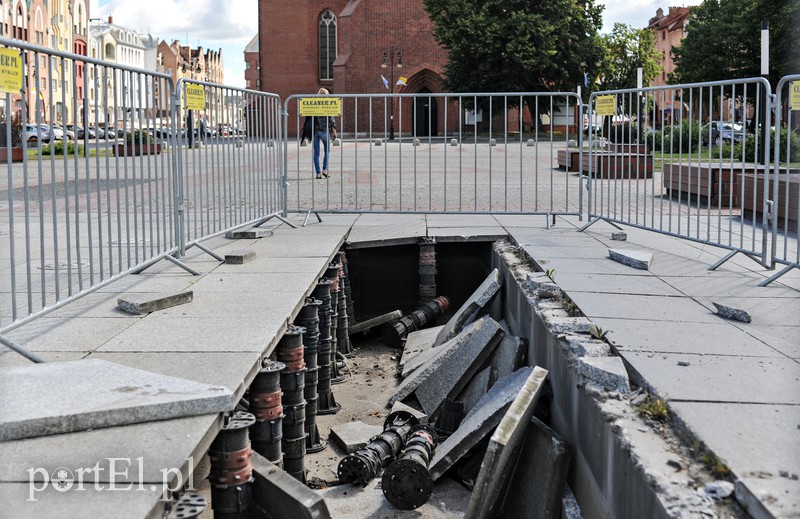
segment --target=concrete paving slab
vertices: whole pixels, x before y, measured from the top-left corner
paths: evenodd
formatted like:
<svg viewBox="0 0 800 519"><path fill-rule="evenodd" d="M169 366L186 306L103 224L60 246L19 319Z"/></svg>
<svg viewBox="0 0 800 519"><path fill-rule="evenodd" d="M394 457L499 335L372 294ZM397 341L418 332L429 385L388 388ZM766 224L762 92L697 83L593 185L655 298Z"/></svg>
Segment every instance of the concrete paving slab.
<svg viewBox="0 0 800 519"><path fill-rule="evenodd" d="M231 265L242 265L250 262L256 260L256 252L252 250L244 249L239 249L230 251L225 254L225 263Z"/></svg>
<svg viewBox="0 0 800 519"><path fill-rule="evenodd" d="M511 478L507 494L500 510L500 514L506 516L519 512L519 517L529 518L558 519L562 517L561 512L562 495L569 498L579 510L575 497L566 485L566 480L572 453L571 445L538 419L532 418L528 427L515 470ZM573 517L564 510L566 518Z"/></svg>
<svg viewBox="0 0 800 519"><path fill-rule="evenodd" d="M213 386L184 379L166 376L97 359L83 359L68 362L37 364L23 367L5 368L0 373L0 390L6 403L0 411L0 440L22 439L153 421L224 412L233 409L236 403L230 390L221 386ZM56 382L61 389L52 387Z"/></svg>
<svg viewBox="0 0 800 519"><path fill-rule="evenodd" d="M246 270L249 274L253 275L261 273L278 274L283 273L319 275L327 265L327 259L324 255L316 257L310 258L274 257L265 257L260 254L256 261L249 263ZM214 272L221 272L241 273L242 269L227 265L221 264Z"/></svg>
<svg viewBox="0 0 800 519"><path fill-rule="evenodd" d="M796 299L798 295L797 290L773 284L768 287L757 287L757 282L751 283L745 280L739 274L721 273L714 271L707 271L707 275L702 278L695 276L691 277L675 276L660 276L660 279L685 295L692 297L710 297L722 295L734 300L752 298L773 298Z"/></svg>
<svg viewBox="0 0 800 519"><path fill-rule="evenodd" d="M494 320L487 316L466 327L463 332L453 339L457 345L447 358L439 357L423 367L430 372L421 382L414 392L424 411L430 416L434 416L446 398L454 399L467 384L480 367L489 357L499 343L504 333Z"/></svg>
<svg viewBox="0 0 800 519"><path fill-rule="evenodd" d="M332 517L344 519L351 518L372 518L411 519L415 518L436 519L450 519L463 518L469 498L470 492L461 485L448 478L444 478L435 484L432 494L427 503L416 509L407 511L395 509L386 499L380 486L380 478L375 478L364 487L352 485L340 485L317 491L324 497Z"/></svg>
<svg viewBox="0 0 800 519"><path fill-rule="evenodd" d="M300 273L282 273L253 275L245 272L239 273L215 273L206 276L193 285L193 291L198 292L205 290L216 292L228 292L245 293L270 291L277 292L296 292L302 294L318 282L318 274L310 272Z"/></svg>
<svg viewBox="0 0 800 519"><path fill-rule="evenodd" d="M796 496L800 496L800 481L786 477L772 478L760 474L741 478L736 481L735 490L736 499L752 517L800 517L800 499Z"/></svg>
<svg viewBox="0 0 800 519"><path fill-rule="evenodd" d="M161 517L164 513L164 504L160 487L154 491L148 485L139 490L137 484L134 491L113 492L106 489L97 490L91 485L84 485L83 491L78 491L76 482L68 491L57 490L52 484L31 496L31 485L24 483L0 483L0 500L3 504L4 517L19 519L38 519L49 517L77 518L82 517L109 517L109 511L113 510L115 519L140 519L144 517Z"/></svg>
<svg viewBox="0 0 800 519"><path fill-rule="evenodd" d="M28 366L32 364L30 360L10 350L5 349L4 345L0 347L4 349L0 353L0 368L20 366ZM65 352L37 352L37 354L47 362L59 362L77 360L85 357L88 352L70 351Z"/></svg>
<svg viewBox="0 0 800 519"><path fill-rule="evenodd" d="M475 407L472 411L467 414L456 431L437 447L429 469L433 479L437 480L474 446L490 433L498 424L529 376L533 372L533 368L527 367L521 369L509 376L499 380L487 393Z"/></svg>
<svg viewBox="0 0 800 519"><path fill-rule="evenodd" d="M783 326L771 326L755 324L746 325L746 334L767 344L769 348L773 349L795 360L800 360L800 341L797 340L798 334L798 327L789 325ZM743 330L745 325L741 325Z"/></svg>
<svg viewBox="0 0 800 519"><path fill-rule="evenodd" d="M331 227L326 227L331 232L303 233L301 229L292 229L293 233L289 236L279 235L277 231L274 237L263 242L270 243L271 247L257 247L258 257L308 258L321 257L327 259L332 251L338 250L344 239L345 228L340 229L343 232L335 233Z"/></svg>
<svg viewBox="0 0 800 519"><path fill-rule="evenodd" d="M526 253L530 255L543 270L556 268L556 279L559 280L559 273L564 272L572 272L602 274L614 274L638 276L652 276L653 274L649 271L645 271L635 270L618 263L610 261L605 257L601 262L599 259L569 258L548 258L547 253L540 253L541 249L533 248L525 245L524 249Z"/></svg>
<svg viewBox="0 0 800 519"><path fill-rule="evenodd" d="M108 352L163 352L167 351L238 352L264 352L270 341L274 338L275 330L283 330L288 323L286 317L279 315L265 315L260 319L245 317L187 317L171 319L151 319L128 328L125 334L118 335L107 341L95 351Z"/></svg>
<svg viewBox="0 0 800 519"><path fill-rule="evenodd" d="M525 438L528 426L541 393L548 371L537 366L530 374L491 437L478 474L466 514L468 517L483 518L493 517L498 507L502 491L511 477L519 450Z"/></svg>
<svg viewBox="0 0 800 519"><path fill-rule="evenodd" d="M184 304L188 304L192 301L193 295L193 291L186 291L181 293L165 295L153 298L133 295L120 297L117 302L117 309L129 314L140 315L149 313Z"/></svg>
<svg viewBox="0 0 800 519"><path fill-rule="evenodd" d="M252 228L248 229L241 229L229 231L225 234L225 238L236 240L251 240L271 237L274 233L273 229Z"/></svg>
<svg viewBox="0 0 800 519"><path fill-rule="evenodd" d="M498 222L494 215L482 214L465 215L453 214L430 214L425 217L428 228L455 227L461 227L465 228L472 227L499 227Z"/></svg>
<svg viewBox="0 0 800 519"><path fill-rule="evenodd" d="M334 442L347 454L351 454L364 447L368 444L371 438L379 434L383 431L382 427L376 425L372 425L359 421L353 421L335 425L330 430L330 439Z"/></svg>
<svg viewBox="0 0 800 519"><path fill-rule="evenodd" d="M666 395L671 400L780 404L800 404L800 365L789 358L756 358L721 356L625 352L624 357L638 373L662 395Z"/></svg>
<svg viewBox="0 0 800 519"><path fill-rule="evenodd" d="M424 351L422 351L413 357L402 365L402 376L407 377L417 369L439 356L443 353L443 348L439 347L434 347L432 345Z"/></svg>
<svg viewBox="0 0 800 519"><path fill-rule="evenodd" d="M406 363L417 355L432 348L435 339L442 327L442 325L412 332L408 334L400 362L400 366L405 366Z"/></svg>
<svg viewBox="0 0 800 519"><path fill-rule="evenodd" d="M404 411L409 413L416 417L419 420L420 424L428 424L428 416L424 412L414 408L401 402L395 402L390 410L390 414L399 411Z"/></svg>
<svg viewBox="0 0 800 519"><path fill-rule="evenodd" d="M9 338L31 351L44 352L71 351L91 351L100 345L129 329L146 317L128 315L117 312L115 317L99 318L44 318L36 320L8 333Z"/></svg>
<svg viewBox="0 0 800 519"><path fill-rule="evenodd" d="M11 441L0 443L0 454L4 462L0 468L0 482L28 482L30 478L29 468L42 468L50 474L59 467L66 467L74 472L81 468L92 468L99 464L97 470L87 471L82 478L87 486L96 483L109 483L112 479L118 483L141 482L148 484L159 484L163 482L164 470L173 471L168 474L170 481L180 473L186 482L190 474L198 466L220 427L222 420L219 414L201 416L135 424L122 427L112 427L74 433ZM116 464L115 475L111 476L111 463ZM128 461L110 461L115 458Z"/></svg>
<svg viewBox="0 0 800 519"><path fill-rule="evenodd" d="M434 346L438 346L454 337L469 324L482 314L487 312L489 307L496 296L499 292L502 285L502 279L498 269L494 269L482 283L452 316L450 320L446 323L437 336Z"/></svg>
<svg viewBox="0 0 800 519"><path fill-rule="evenodd" d="M199 291L195 291L192 306L169 309L150 317L156 319L187 317L221 317L261 319L264 315L281 316L288 318L296 313L298 306L292 302L303 300L303 293L299 287L289 291L273 291L267 290L246 292L228 291L218 291L205 287Z"/></svg>
<svg viewBox="0 0 800 519"><path fill-rule="evenodd" d="M603 388L607 391L614 391L622 394L626 394L630 392L630 384L628 379L628 375L621 357L610 356L602 357L595 357L588 356L584 357L580 357L577 362L577 371L584 377L587 384L590 383Z"/></svg>
<svg viewBox="0 0 800 519"><path fill-rule="evenodd" d="M465 413L473 409L489 389L490 379L493 372L492 367L487 367L474 375L469 381L462 391L456 396L455 400L463 403Z"/></svg>
<svg viewBox="0 0 800 519"><path fill-rule="evenodd" d="M416 214L399 214L377 213L366 213L358 216L353 226L355 228L365 226L383 226L402 225L411 223L416 224L426 224L426 219L432 215Z"/></svg>
<svg viewBox="0 0 800 519"><path fill-rule="evenodd" d="M497 323L487 316L466 327L463 332L444 344L437 348L444 351L416 370L408 377L403 380L397 388L395 393L389 400L389 406L398 401L402 401L413 393L429 378L439 376L439 370L457 356L471 354L472 358L465 359L470 365L485 347L493 343L486 354L488 355L500 339L502 331ZM463 367L463 361L457 365ZM423 406L427 413L432 414Z"/></svg>
<svg viewBox="0 0 800 519"><path fill-rule="evenodd" d="M428 236L435 237L438 242L486 241L495 241L508 238L508 233L503 227L499 226L493 227L439 227L433 228L429 227L427 231Z"/></svg>
<svg viewBox="0 0 800 519"><path fill-rule="evenodd" d="M323 497L254 451L251 461L253 468L253 508L260 509L264 515L297 519L327 519L331 517ZM252 511L258 513L256 509ZM251 516L256 515L251 512Z"/></svg>
<svg viewBox="0 0 800 519"><path fill-rule="evenodd" d="M500 378L509 375L524 365L525 356L527 351L528 341L506 333L491 355L488 364L492 368L489 383L489 388Z"/></svg>
<svg viewBox="0 0 800 519"><path fill-rule="evenodd" d="M609 294L599 293L576 292L568 294L580 309L590 320L599 317L656 320L675 322L718 323L720 319L698 302L686 298L662 296L634 295L626 294L616 295L611 299Z"/></svg>
<svg viewBox="0 0 800 519"><path fill-rule="evenodd" d="M743 333L740 329L723 322L715 323L682 323L678 326L669 321L639 320L631 320L623 318L594 318L595 322L604 330L608 331L607 337L615 347L624 352L651 352L762 357L779 357L780 352L747 333ZM793 327L786 327L787 337L790 330L797 330ZM716 340L708 340L712 336Z"/></svg>
<svg viewBox="0 0 800 519"><path fill-rule="evenodd" d="M147 354L119 352L92 352L88 358L103 360L164 375L188 379L207 384L226 387L238 396L244 392L243 381L249 379L248 375L252 372L254 376L262 357L259 352L148 352Z"/></svg>
<svg viewBox="0 0 800 519"><path fill-rule="evenodd" d="M570 292L592 292L622 294L671 296L680 296L681 292L664 281L653 276L632 276L626 275L568 272L559 272L557 269L556 274L557 285L563 290Z"/></svg>
<svg viewBox="0 0 800 519"><path fill-rule="evenodd" d="M800 325L800 297L793 300L789 300L781 298L773 299L768 297L756 298L732 298L724 296L710 298L702 297L696 299L713 313L720 313L713 303L718 303L728 307L744 310L751 318L751 323L742 324L741 329L746 330L748 325L754 323L768 325Z"/></svg>
<svg viewBox="0 0 800 519"><path fill-rule="evenodd" d="M629 249L609 249L608 254L609 258L624 265L640 270L648 270L653 261L653 253L644 251Z"/></svg>
<svg viewBox="0 0 800 519"><path fill-rule="evenodd" d="M800 477L800 444L797 440L798 428L800 421L800 405L766 405L702 402L670 402L671 406L687 426L707 444L747 487L746 491L755 496L776 517L792 517L800 512L800 480L791 478L792 473Z"/></svg>
<svg viewBox="0 0 800 519"><path fill-rule="evenodd" d="M394 224L388 223L384 225L369 224L365 225L360 222L354 225L348 236L348 246L354 248L384 246L390 246L404 244L416 244L418 238L427 235L427 232L424 220L418 220L414 221L401 222Z"/></svg>

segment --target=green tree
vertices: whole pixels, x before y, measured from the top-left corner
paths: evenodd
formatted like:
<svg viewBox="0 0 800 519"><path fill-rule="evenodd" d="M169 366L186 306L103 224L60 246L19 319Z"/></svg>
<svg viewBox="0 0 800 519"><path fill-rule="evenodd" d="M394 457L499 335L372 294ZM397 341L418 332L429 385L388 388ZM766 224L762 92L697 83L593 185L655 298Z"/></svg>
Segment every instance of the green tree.
<svg viewBox="0 0 800 519"><path fill-rule="evenodd" d="M800 72L800 0L705 0L701 5L692 8L686 34L680 46L673 48L676 71L669 77L672 84L754 77L760 76L761 20L768 21L770 25L770 79L774 85L781 76Z"/></svg>
<svg viewBox="0 0 800 519"><path fill-rule="evenodd" d="M433 33L435 39L449 51L449 59L444 70L444 87L454 92L555 91L573 91L576 85L583 83L583 72L593 74L594 70L584 70L581 63L597 63L600 59L601 48L598 32L602 24L601 19L602 6L595 5L594 0L423 0L425 8L435 25Z"/></svg>
<svg viewBox="0 0 800 519"><path fill-rule="evenodd" d="M604 53L600 68L600 73L602 80L602 89L607 90L633 88L637 87L637 68L641 63L643 71L643 81L645 85L649 84L662 70L660 63L661 54L655 49L655 37L652 31L645 29L637 29L625 24L615 23L611 33L602 36L602 41Z"/></svg>

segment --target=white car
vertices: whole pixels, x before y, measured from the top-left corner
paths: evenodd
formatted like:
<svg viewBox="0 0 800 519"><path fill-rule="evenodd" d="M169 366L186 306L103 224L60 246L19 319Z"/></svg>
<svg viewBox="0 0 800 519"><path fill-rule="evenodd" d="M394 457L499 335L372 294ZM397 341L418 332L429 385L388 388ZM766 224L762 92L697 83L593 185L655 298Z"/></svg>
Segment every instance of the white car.
<svg viewBox="0 0 800 519"><path fill-rule="evenodd" d="M40 140L43 142L50 142L51 136L50 128L46 125L26 124L24 132L24 139L29 143L35 143Z"/></svg>

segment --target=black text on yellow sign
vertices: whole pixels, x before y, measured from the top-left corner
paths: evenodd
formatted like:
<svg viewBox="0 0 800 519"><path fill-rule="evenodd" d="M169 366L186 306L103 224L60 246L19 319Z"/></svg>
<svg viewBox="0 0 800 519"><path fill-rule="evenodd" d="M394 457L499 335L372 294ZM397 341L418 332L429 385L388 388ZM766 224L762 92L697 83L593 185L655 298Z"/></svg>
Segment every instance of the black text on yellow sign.
<svg viewBox="0 0 800 519"><path fill-rule="evenodd" d="M324 98L316 97L314 98L306 98L300 99L300 116L337 116L341 115L341 98Z"/></svg>
<svg viewBox="0 0 800 519"><path fill-rule="evenodd" d="M186 84L185 88L186 106L188 110L205 110L205 96L204 87L200 85Z"/></svg>
<svg viewBox="0 0 800 519"><path fill-rule="evenodd" d="M800 110L800 81L794 81L790 83L790 110Z"/></svg>
<svg viewBox="0 0 800 519"><path fill-rule="evenodd" d="M0 48L0 92L13 93L19 93L23 84L23 71L21 58L18 50L6 48Z"/></svg>
<svg viewBox="0 0 800 519"><path fill-rule="evenodd" d="M610 116L614 115L616 108L616 99L615 95L603 95L596 97L595 106L596 114L599 116Z"/></svg>

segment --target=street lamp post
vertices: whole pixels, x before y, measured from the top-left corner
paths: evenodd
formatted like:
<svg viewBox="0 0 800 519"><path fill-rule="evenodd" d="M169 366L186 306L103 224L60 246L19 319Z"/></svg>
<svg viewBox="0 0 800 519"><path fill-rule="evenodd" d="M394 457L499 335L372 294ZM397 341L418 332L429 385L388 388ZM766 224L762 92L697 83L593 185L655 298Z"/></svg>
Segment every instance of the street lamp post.
<svg viewBox="0 0 800 519"><path fill-rule="evenodd" d="M390 68L390 83L391 87L390 108L390 119L389 140L394 140L394 90L395 86L394 75L394 68L402 69L403 65L402 60L402 51L396 50L393 46L388 53L384 50L383 55L383 60L381 66L383 69Z"/></svg>

